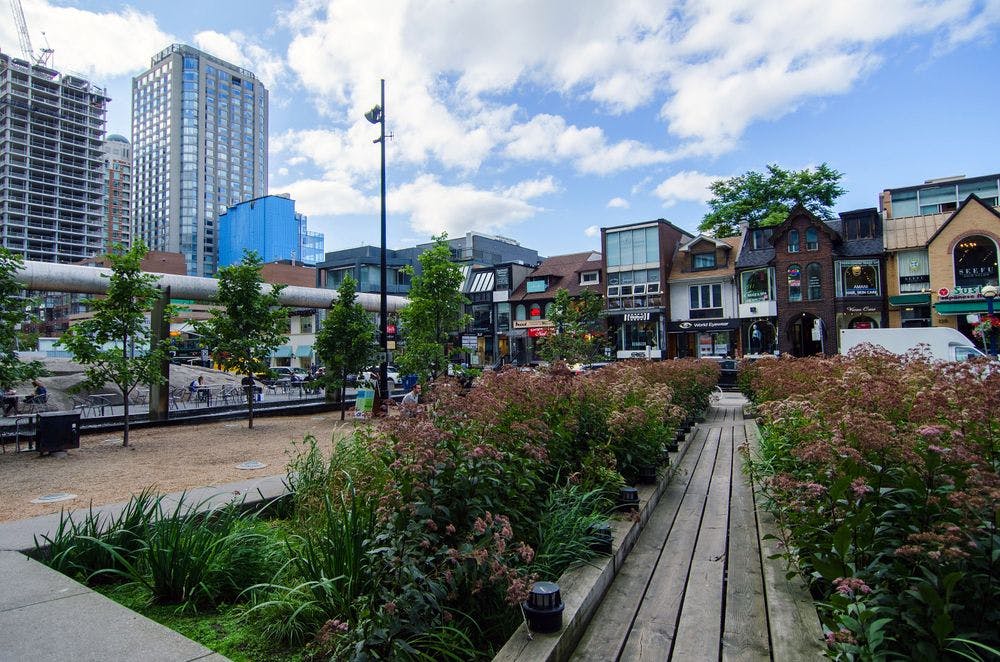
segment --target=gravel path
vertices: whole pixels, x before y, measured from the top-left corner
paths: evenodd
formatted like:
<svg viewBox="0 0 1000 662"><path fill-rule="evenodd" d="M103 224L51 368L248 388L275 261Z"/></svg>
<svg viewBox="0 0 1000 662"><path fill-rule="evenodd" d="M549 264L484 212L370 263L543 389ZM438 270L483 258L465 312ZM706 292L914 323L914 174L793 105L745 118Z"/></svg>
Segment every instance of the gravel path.
<svg viewBox="0 0 1000 662"><path fill-rule="evenodd" d="M294 417L255 418L254 430L248 430L246 420L130 430L130 447L123 449L121 434L98 433L82 436L80 449L68 451L65 457L41 456L33 452L14 453L11 445L0 457L0 521L16 520L60 511L123 501L150 486L164 493L270 475L283 475L296 443L312 433L327 450L334 435L349 434L355 426L353 421L340 422L340 412ZM32 504L31 500L43 495L63 492L77 495L74 500L48 504ZM267 467L251 471L237 469L235 465L252 460L263 462Z"/></svg>

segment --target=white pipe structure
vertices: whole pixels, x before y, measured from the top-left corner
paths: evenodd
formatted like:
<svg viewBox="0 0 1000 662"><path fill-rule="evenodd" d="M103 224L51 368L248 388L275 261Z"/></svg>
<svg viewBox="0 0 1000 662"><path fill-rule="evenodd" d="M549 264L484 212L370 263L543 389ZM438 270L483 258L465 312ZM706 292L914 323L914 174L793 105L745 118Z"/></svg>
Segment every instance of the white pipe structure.
<svg viewBox="0 0 1000 662"><path fill-rule="evenodd" d="M27 290L57 292L97 294L105 294L112 270L107 268L31 261L25 261L22 268L15 277ZM216 279L182 275L153 273L159 277L158 285L170 288L170 297L178 299L187 299L203 302L214 302L218 292L218 283ZM338 296L336 290L297 286L287 286L279 293L279 304L287 306L313 308L330 308ZM368 311L380 311L380 294L359 293L356 300ZM387 296L388 312L398 311L410 302L405 296ZM270 284L264 284L261 290L270 290Z"/></svg>

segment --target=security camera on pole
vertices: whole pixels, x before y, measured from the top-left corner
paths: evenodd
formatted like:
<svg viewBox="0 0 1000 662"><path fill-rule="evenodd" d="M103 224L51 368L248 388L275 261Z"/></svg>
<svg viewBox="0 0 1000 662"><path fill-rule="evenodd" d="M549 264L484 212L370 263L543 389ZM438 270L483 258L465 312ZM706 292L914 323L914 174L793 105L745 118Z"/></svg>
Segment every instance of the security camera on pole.
<svg viewBox="0 0 1000 662"><path fill-rule="evenodd" d="M385 80L381 79L381 103L375 106L365 114L365 118L371 123L380 125L380 137L372 142L381 144L381 220L380 267L380 302L379 343L381 350L379 374L379 400L376 404L373 414L381 413L381 399L388 399L387 357L387 293L386 278L387 274L386 253L386 177L385 140L386 136L385 127Z"/></svg>

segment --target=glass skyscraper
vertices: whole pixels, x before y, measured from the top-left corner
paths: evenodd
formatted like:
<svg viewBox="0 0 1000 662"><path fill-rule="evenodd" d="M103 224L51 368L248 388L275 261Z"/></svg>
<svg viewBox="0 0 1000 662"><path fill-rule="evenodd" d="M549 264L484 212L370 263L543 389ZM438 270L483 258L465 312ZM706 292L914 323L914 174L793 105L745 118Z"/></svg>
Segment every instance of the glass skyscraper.
<svg viewBox="0 0 1000 662"><path fill-rule="evenodd" d="M183 253L188 275L211 276L217 271L218 244L217 225L219 215L235 204L267 194L268 92L253 73L186 45L174 44L153 57L150 69L132 79L133 199L134 236L143 239L150 249Z"/></svg>

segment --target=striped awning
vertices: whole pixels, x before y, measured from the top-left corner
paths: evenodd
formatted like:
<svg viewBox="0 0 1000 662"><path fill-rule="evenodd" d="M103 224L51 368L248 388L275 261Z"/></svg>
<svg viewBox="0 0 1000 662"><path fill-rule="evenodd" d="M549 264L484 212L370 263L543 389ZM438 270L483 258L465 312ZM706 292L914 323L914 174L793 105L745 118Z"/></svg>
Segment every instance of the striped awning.
<svg viewBox="0 0 1000 662"><path fill-rule="evenodd" d="M485 272L479 272L474 274L468 293L492 291L494 286L494 272L490 271Z"/></svg>

